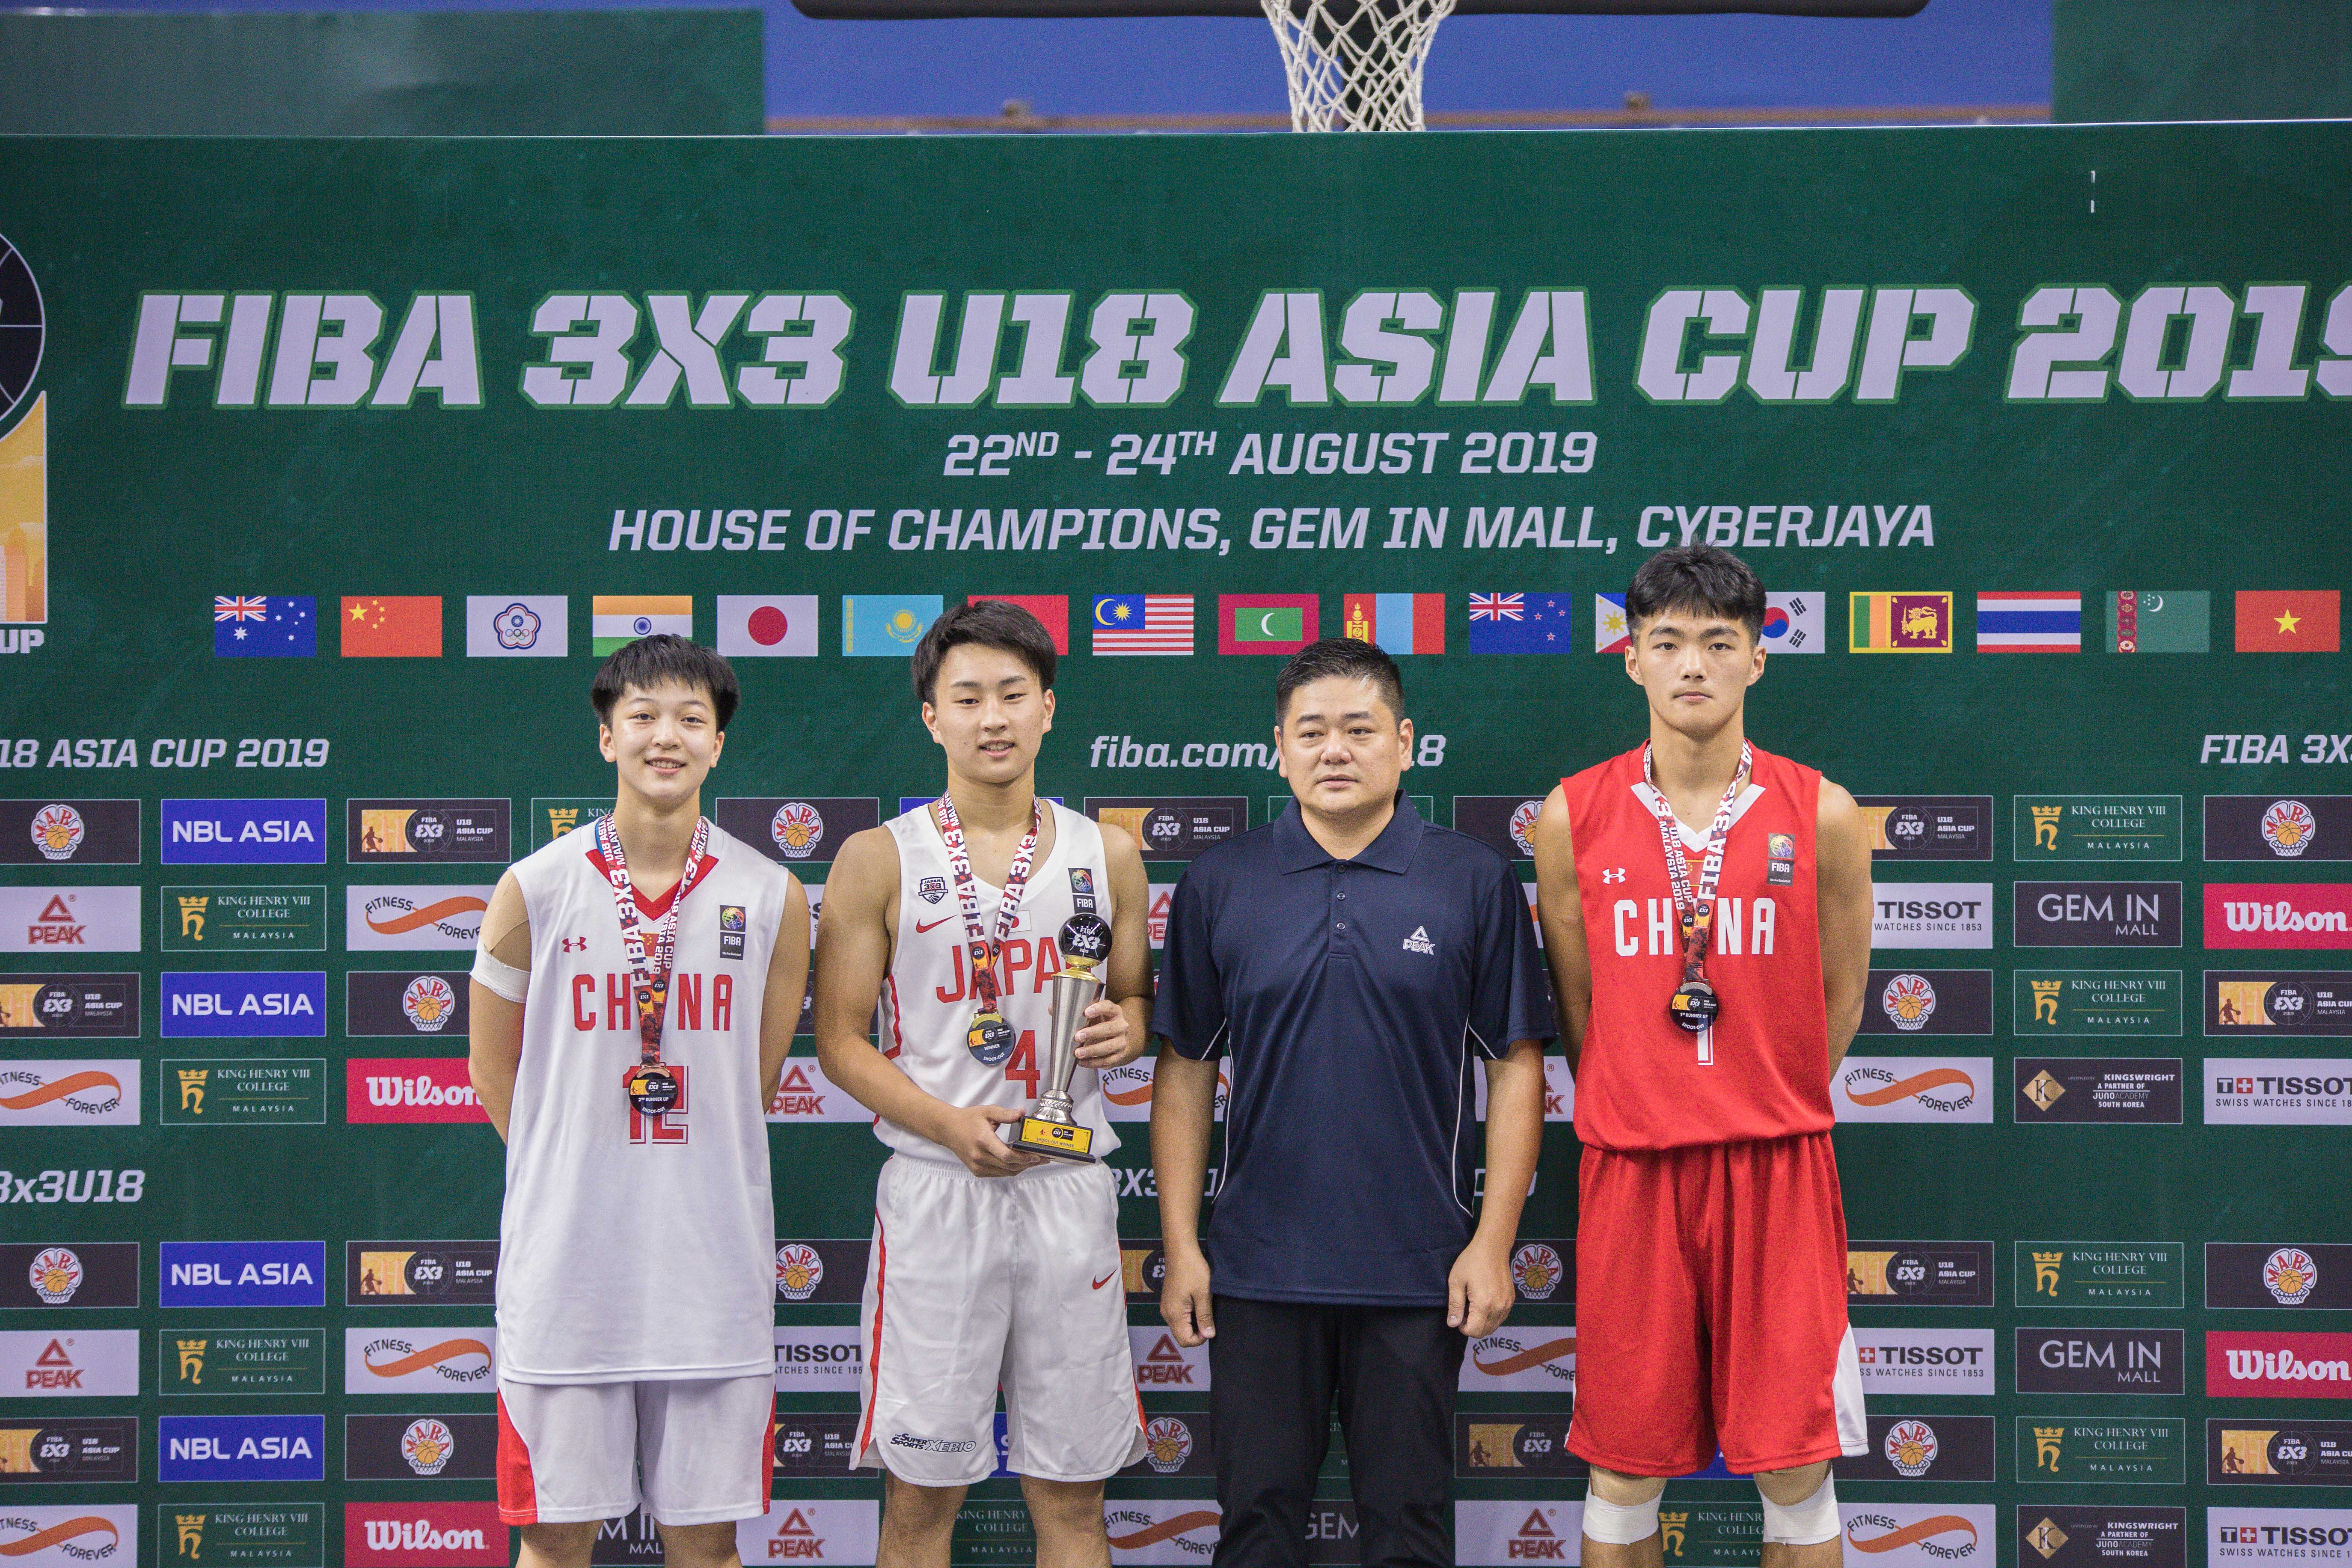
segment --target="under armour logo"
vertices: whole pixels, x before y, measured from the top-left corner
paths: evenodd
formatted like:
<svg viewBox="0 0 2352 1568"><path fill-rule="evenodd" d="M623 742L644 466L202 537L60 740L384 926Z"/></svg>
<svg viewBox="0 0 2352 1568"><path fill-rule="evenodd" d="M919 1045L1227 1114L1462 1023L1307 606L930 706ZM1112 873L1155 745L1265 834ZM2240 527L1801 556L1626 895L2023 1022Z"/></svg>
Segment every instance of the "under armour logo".
<svg viewBox="0 0 2352 1568"><path fill-rule="evenodd" d="M1603 885L1621 884L1627 880L1628 873L1626 868L1603 868L1601 879Z"/></svg>
<svg viewBox="0 0 2352 1568"><path fill-rule="evenodd" d="M587 939L583 937L567 937L562 938L560 943L562 951L568 952L578 951L583 952L588 944Z"/></svg>

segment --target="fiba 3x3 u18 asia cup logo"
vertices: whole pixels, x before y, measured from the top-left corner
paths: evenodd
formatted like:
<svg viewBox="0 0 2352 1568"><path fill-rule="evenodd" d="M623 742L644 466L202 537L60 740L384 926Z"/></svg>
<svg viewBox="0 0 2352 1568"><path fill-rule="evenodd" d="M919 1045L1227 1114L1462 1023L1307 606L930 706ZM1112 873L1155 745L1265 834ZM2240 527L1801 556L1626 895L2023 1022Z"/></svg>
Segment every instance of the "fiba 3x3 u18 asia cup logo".
<svg viewBox="0 0 2352 1568"><path fill-rule="evenodd" d="M47 565L45 399L31 393L45 344L45 314L38 287L26 258L4 237L0 237L0 653L27 652L41 646L46 635L37 628L47 619Z"/></svg>

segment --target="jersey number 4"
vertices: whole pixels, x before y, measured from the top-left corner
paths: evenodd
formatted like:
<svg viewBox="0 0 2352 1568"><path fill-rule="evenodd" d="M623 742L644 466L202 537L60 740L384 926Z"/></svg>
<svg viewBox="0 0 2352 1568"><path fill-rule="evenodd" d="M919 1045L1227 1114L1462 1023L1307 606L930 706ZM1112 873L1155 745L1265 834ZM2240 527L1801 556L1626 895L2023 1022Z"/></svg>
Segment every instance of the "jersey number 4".
<svg viewBox="0 0 2352 1568"><path fill-rule="evenodd" d="M1023 1084L1025 1095L1034 1100L1038 1091L1038 1083L1041 1074L1037 1065L1034 1029L1022 1031L1013 1051L1005 1063L1004 1079L1008 1081L1017 1081Z"/></svg>

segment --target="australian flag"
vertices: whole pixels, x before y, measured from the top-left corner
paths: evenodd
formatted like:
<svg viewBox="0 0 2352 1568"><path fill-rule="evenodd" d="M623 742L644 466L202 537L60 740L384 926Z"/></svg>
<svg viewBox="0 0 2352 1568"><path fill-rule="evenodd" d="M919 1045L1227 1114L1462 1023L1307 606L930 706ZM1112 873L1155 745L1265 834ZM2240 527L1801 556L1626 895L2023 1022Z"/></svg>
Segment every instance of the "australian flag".
<svg viewBox="0 0 2352 1568"><path fill-rule="evenodd" d="M218 658L316 658L318 627L314 598L310 596L214 596L215 651Z"/></svg>

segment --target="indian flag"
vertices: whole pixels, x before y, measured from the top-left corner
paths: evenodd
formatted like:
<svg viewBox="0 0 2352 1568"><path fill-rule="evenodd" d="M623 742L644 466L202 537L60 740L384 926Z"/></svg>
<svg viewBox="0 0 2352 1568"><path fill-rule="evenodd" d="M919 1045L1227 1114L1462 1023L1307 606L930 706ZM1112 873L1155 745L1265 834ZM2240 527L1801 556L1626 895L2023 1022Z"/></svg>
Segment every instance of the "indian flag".
<svg viewBox="0 0 2352 1568"><path fill-rule="evenodd" d="M693 631L693 603L691 595L594 595L592 607L593 652L602 657L640 638L666 633L690 638Z"/></svg>

